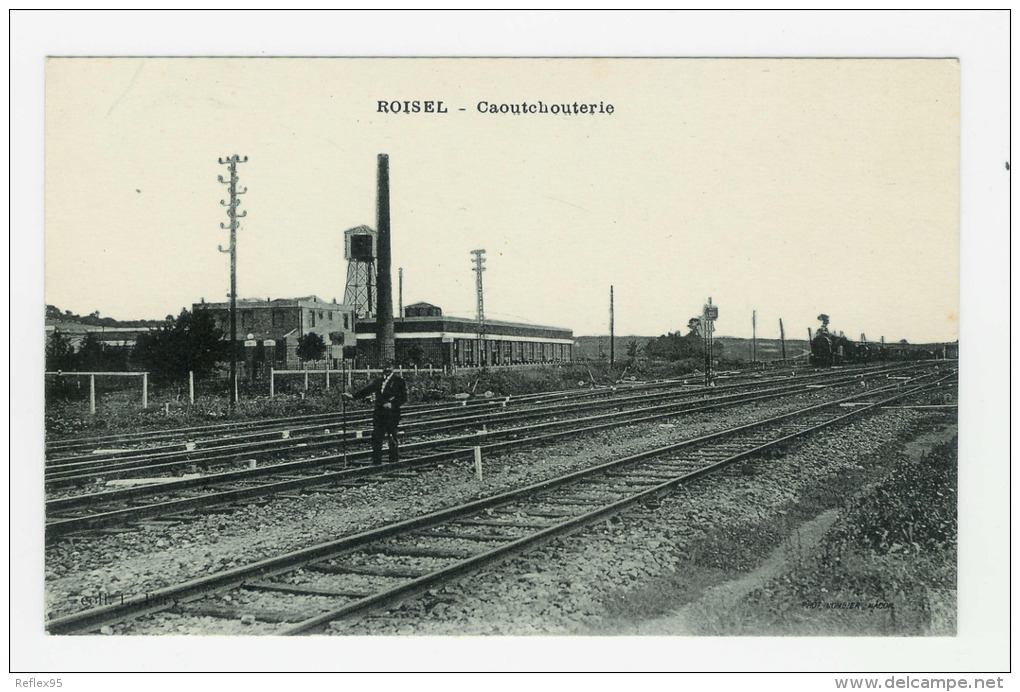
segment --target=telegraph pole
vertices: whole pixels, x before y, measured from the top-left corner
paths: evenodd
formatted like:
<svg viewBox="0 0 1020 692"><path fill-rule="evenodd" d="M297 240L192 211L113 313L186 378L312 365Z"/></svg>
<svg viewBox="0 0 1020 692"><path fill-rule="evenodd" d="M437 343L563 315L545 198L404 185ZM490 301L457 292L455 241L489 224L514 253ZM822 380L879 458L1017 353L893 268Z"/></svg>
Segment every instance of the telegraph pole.
<svg viewBox="0 0 1020 692"><path fill-rule="evenodd" d="M404 317L403 300L403 269L401 266L398 270L398 294L399 316L402 322Z"/></svg>
<svg viewBox="0 0 1020 692"><path fill-rule="evenodd" d="M482 249L471 250L471 254L475 255L474 261L476 266L472 270L476 272L477 311L478 331L479 363L483 368L487 364L485 354L485 329L483 295L483 285L482 274L485 270L483 265L485 261L483 256L486 251Z"/></svg>
<svg viewBox="0 0 1020 692"><path fill-rule="evenodd" d="M786 360L785 335L782 319L779 319L779 324L781 340L782 355L782 359L785 364Z"/></svg>
<svg viewBox="0 0 1020 692"><path fill-rule="evenodd" d="M228 185L230 198L229 203L221 199L221 205L226 206L230 225L221 224L221 229L230 229L230 241L228 250L219 245L219 252L230 253L230 381L230 401L232 406L237 403L236 372L236 267L237 263L236 250L236 232L240 226L238 219L246 217L246 211L237 214L238 197L247 192L247 187L242 190L237 189L238 178L236 168L237 164L247 162L248 156L242 157L235 155L217 159L221 165L228 165L229 180L225 180L222 176L218 176L219 182Z"/></svg>
<svg viewBox="0 0 1020 692"><path fill-rule="evenodd" d="M615 363L615 342L614 319L614 288L611 284L610 293L610 366L612 367Z"/></svg>

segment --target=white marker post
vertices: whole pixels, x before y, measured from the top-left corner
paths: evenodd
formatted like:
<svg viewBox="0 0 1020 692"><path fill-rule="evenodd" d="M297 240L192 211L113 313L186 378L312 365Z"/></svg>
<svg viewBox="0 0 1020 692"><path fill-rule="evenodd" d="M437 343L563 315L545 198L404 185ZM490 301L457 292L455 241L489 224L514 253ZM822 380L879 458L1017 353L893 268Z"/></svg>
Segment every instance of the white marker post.
<svg viewBox="0 0 1020 692"><path fill-rule="evenodd" d="M476 476L479 481L483 480L482 458L481 453L481 446L474 446L474 461Z"/></svg>

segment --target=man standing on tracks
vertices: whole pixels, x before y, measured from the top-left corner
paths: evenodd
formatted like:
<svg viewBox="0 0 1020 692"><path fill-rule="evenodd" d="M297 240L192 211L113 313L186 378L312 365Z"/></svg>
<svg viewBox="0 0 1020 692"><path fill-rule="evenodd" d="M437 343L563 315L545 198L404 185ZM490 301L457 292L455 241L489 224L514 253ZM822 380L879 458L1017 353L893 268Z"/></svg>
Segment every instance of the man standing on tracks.
<svg viewBox="0 0 1020 692"><path fill-rule="evenodd" d="M401 408L407 397L405 382L401 376L393 371L392 363L388 361L383 363L381 376L372 380L369 384L353 393L344 393L344 397L351 399L362 399L374 394L375 398L373 417L372 448L373 465L382 465L382 446L384 438L388 440L389 462L394 464L399 460L398 441L397 435Z"/></svg>

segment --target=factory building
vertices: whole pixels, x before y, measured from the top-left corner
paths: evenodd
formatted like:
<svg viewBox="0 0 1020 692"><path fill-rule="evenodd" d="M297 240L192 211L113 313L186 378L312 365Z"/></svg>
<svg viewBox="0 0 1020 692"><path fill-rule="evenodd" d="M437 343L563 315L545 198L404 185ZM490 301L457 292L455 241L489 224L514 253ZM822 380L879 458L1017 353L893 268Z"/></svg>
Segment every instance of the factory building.
<svg viewBox="0 0 1020 692"><path fill-rule="evenodd" d="M323 301L313 296L285 299L240 299L236 301L238 341L244 340L246 349L253 349L251 356L258 363L263 362L277 369L297 369L301 367L301 361L297 354L299 340L308 333L318 334L327 346L327 357L334 363L343 357L343 348L355 346L355 325L354 308L348 305ZM193 303L193 311L204 310L210 312L218 327L229 339L230 327L230 302L214 303Z"/></svg>
<svg viewBox="0 0 1020 692"><path fill-rule="evenodd" d="M573 357L573 335L570 329L491 320L484 322L484 338L479 339L479 323L475 319L445 316L439 307L426 303L417 303L404 308L405 316L394 321L395 357L397 364L440 367L497 366L570 361ZM377 324L373 321L359 321L356 327L359 361L369 362L375 359Z"/></svg>

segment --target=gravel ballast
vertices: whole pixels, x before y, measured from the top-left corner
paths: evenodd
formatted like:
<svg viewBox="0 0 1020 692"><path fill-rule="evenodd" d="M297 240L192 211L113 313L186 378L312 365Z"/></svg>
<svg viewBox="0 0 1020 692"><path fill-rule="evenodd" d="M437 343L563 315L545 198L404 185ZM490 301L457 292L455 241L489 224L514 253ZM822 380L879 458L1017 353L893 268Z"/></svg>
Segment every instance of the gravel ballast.
<svg viewBox="0 0 1020 692"><path fill-rule="evenodd" d="M176 526L154 523L133 532L66 541L47 549L46 567L48 618L79 612L88 597L131 598L179 582L270 557L394 521L507 490L598 463L752 420L825 397L816 391L785 403L756 404L708 414L690 415L588 435L538 449L525 449L485 459L485 481L476 481L469 460L446 463L413 476L390 478L368 486L256 501L230 513L212 514ZM832 445L842 450L818 455L824 462L779 460L769 475L706 480L665 500L646 520L634 513L621 523L590 529L577 537L539 549L550 553L513 559L497 572L488 570L421 601L429 607L427 626L420 623L420 613L404 623L375 618L340 631L381 634L426 633L575 634L580 623L597 623L597 605L606 590L669 567L676 561L654 552L660 545L669 545L671 555L687 540L698 538L705 515L717 522L745 520L738 507L776 506L795 498L798 484L834 472L890 435L900 434L920 415L909 410L888 411L842 430ZM231 633L230 621L204 630L201 623L210 619L165 615L188 621L161 629L154 617L151 628L164 633ZM591 572L594 584L577 592L568 586ZM262 630L265 623L246 623L234 633L252 634ZM725 492L726 509L702 496ZM587 547L574 547L572 541L591 535L598 539ZM460 589L475 583L482 594L461 596ZM878 433L857 431L866 426L879 426ZM409 614L422 605L411 603L404 607ZM551 575L551 566L562 563L562 571ZM510 577L519 561L521 574Z"/></svg>

